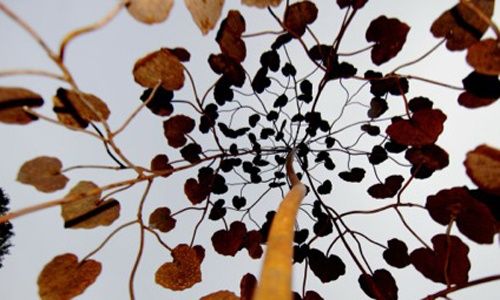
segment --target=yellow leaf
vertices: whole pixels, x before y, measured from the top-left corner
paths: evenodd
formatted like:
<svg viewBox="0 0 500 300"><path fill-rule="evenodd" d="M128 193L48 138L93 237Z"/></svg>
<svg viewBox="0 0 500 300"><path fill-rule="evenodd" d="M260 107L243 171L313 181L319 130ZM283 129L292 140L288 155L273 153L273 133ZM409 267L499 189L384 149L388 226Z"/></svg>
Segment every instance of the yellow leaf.
<svg viewBox="0 0 500 300"><path fill-rule="evenodd" d="M11 124L26 124L38 118L24 111L23 106L31 107L40 107L44 102L41 96L29 90L23 88L9 87L0 87L0 122Z"/></svg>
<svg viewBox="0 0 500 300"><path fill-rule="evenodd" d="M464 163L466 167L467 174L478 187L486 191L500 196L500 150L486 145L481 145L472 151L468 152Z"/></svg>
<svg viewBox="0 0 500 300"><path fill-rule="evenodd" d="M56 191L64 188L69 179L61 173L62 165L58 158L53 157L41 156L26 162L22 165L18 173L17 180L22 183L32 185L39 191L48 193Z"/></svg>
<svg viewBox="0 0 500 300"><path fill-rule="evenodd" d="M133 69L133 73L135 81L144 87L153 88L160 82L165 90L177 90L183 87L184 81L184 71L183 66L177 56L173 54L168 50L164 48L157 51L153 52L138 60L135 64Z"/></svg>
<svg viewBox="0 0 500 300"><path fill-rule="evenodd" d="M68 202L61 205L62 210L61 213L64 220L66 228L81 228L90 229L99 226L106 226L111 224L119 217L120 211L120 203L116 200L112 199L104 201L100 201L101 194L96 192L96 194L84 197L80 199ZM71 197L85 194L98 189L98 186L91 182L87 181L81 181L73 188L72 188L67 197Z"/></svg>
<svg viewBox="0 0 500 300"><path fill-rule="evenodd" d="M282 1L283 0L242 0L241 3L248 6L252 6L260 8L265 8L269 6L273 6L275 7L279 5Z"/></svg>
<svg viewBox="0 0 500 300"><path fill-rule="evenodd" d="M173 5L173 0L132 0L127 3L127 8L130 15L140 22L147 24L151 24L160 23L166 20L168 17Z"/></svg>
<svg viewBox="0 0 500 300"><path fill-rule="evenodd" d="M155 278L156 283L166 288L177 291L192 287L196 283L201 282L201 276L200 259L194 249L185 244L180 244L173 249L171 253L174 262L168 262L164 264L156 271Z"/></svg>
<svg viewBox="0 0 500 300"><path fill-rule="evenodd" d="M214 28L218 20L219 20L224 3L224 0L184 0L186 6L190 12L193 19L204 35Z"/></svg>
<svg viewBox="0 0 500 300"><path fill-rule="evenodd" d="M67 253L55 257L45 266L39 275L38 280L39 295L42 300L66 300L71 299L83 293L87 287L94 283L101 271L101 264L93 260L86 260L82 262L78 262L77 256L71 253Z"/></svg>

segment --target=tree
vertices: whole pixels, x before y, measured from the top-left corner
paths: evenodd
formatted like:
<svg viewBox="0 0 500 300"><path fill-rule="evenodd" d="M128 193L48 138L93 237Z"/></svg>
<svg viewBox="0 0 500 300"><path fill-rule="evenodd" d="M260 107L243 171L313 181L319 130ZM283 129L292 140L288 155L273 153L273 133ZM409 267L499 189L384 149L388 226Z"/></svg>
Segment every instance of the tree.
<svg viewBox="0 0 500 300"><path fill-rule="evenodd" d="M217 270L201 269L216 254L230 259L256 259L256 266L263 254L276 207L289 189L285 168L286 155L296 149L298 176L308 189L297 220L293 261L300 286L294 286L298 297L307 299L334 298L321 289L311 287L317 282L330 283L332 296L343 280L372 298L394 299L403 292L399 268L410 269L414 277L440 283L417 297L438 296L500 278L499 274L468 275L477 261L470 258L469 249L475 244L491 244L498 230L499 152L492 144L495 140L483 140L467 150L467 154L448 152L441 143L443 134L456 128L446 126L454 114L485 112L494 116L499 91L498 74L498 30L492 20L494 0L459 1L437 14L430 29L436 44L418 48L417 55L404 57L414 27L392 15L369 17L362 12L380 4L373 1L337 1L333 3L254 1L274 6L245 16L234 9L221 14L222 1L212 1L204 7L197 1L184 1L197 25L205 35L214 27L217 48L207 57L199 57L197 50L169 44L150 50L129 67L136 82L133 89L143 88L140 104L115 103L80 82L71 67L71 61L85 59L70 56L87 38L111 27L118 13L125 9L138 21L149 24L176 17L170 13L172 1L119 1L101 21L68 33L55 52L18 13L0 2L0 10L39 43L59 70L53 72L17 69L0 71L2 77L33 74L61 81L50 92L54 105L47 105L32 83L25 86L10 85L0 88L0 118L1 122L33 125L47 121L94 142L93 146L107 159L101 166L81 160L82 149L69 162L37 153L21 165L16 179L46 193L64 190L61 196L4 214L2 222L52 206L60 206L65 229L76 235L82 232L75 229L114 226L86 252L78 255L63 252L45 262L37 280L41 298L78 296L99 277L107 262L98 262L96 256L114 246L107 242L119 239L120 232L139 228L138 250L130 270L129 293L133 298L135 284L151 279L154 273L156 284L170 290L184 290L217 275ZM456 69L462 84L454 82L449 73L440 78L417 68L445 49L464 52L469 66ZM131 154L123 137L138 128L165 144L164 149ZM150 237L166 254L145 279L137 274L146 261ZM445 184L442 180L447 168L462 164L472 182ZM242 278L241 298L249 298L259 274L254 272ZM409 219L421 214L427 222L436 221L430 233ZM255 13L275 21L271 28L257 28ZM448 99L436 99L434 90L458 90ZM146 119L164 134L136 125ZM216 73L202 84L196 79L209 71ZM231 297L228 292L221 292L212 298ZM356 19L366 26L357 33ZM482 36L491 27L495 37ZM350 40L357 40L356 47L345 47ZM231 286L238 286L240 278L232 278ZM118 106L126 106L125 112L116 114ZM384 224L384 233L372 224ZM175 195L177 199L154 201ZM167 193L160 186L170 184ZM333 10L342 17L332 18ZM360 62L370 60L370 66Z"/></svg>

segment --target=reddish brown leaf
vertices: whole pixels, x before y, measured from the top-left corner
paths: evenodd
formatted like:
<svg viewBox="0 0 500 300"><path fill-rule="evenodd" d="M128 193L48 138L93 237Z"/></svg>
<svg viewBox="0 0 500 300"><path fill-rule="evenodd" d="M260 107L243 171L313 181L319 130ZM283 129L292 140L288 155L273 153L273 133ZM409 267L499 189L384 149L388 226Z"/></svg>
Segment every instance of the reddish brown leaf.
<svg viewBox="0 0 500 300"><path fill-rule="evenodd" d="M368 1L369 0L337 0L337 2L338 6L342 9L349 6L353 7L355 9L359 9L363 7Z"/></svg>
<svg viewBox="0 0 500 300"><path fill-rule="evenodd" d="M379 269L374 271L373 276L367 274L363 274L359 277L358 281L362 289L369 297L373 299L394 300L398 299L397 295L398 289L395 281L390 272L384 269Z"/></svg>
<svg viewBox="0 0 500 300"><path fill-rule="evenodd" d="M250 6L261 8L265 8L269 6L277 6L283 1L281 0L241 0L241 3L245 5Z"/></svg>
<svg viewBox="0 0 500 300"><path fill-rule="evenodd" d="M11 124L26 124L39 118L24 111L23 107L25 106L33 108L43 105L44 101L41 96L29 90L23 88L9 87L0 87L0 122Z"/></svg>
<svg viewBox="0 0 500 300"><path fill-rule="evenodd" d="M247 232L245 224L236 220L235 222L231 223L229 231L223 230L216 231L212 236L212 244L216 252L222 255L231 256L235 256L237 252L243 248L244 244L245 236Z"/></svg>
<svg viewBox="0 0 500 300"><path fill-rule="evenodd" d="M86 128L89 122L94 121L100 122L105 120L109 117L110 112L105 102L94 95L61 88L59 88L53 99L53 103L54 105L53 110L56 114L59 121L65 124L73 127Z"/></svg>
<svg viewBox="0 0 500 300"><path fill-rule="evenodd" d="M245 71L241 65L241 64L235 61L229 57L224 54L220 54L216 55L212 54L209 57L208 61L211 68L215 73L224 75L223 78L232 85L240 87L244 84L245 80Z"/></svg>
<svg viewBox="0 0 500 300"><path fill-rule="evenodd" d="M221 290L204 296L199 299L202 300L240 300L240 298L233 293L233 292L225 290Z"/></svg>
<svg viewBox="0 0 500 300"><path fill-rule="evenodd" d="M447 40L446 47L450 50L462 50L467 48L476 42L480 40L482 36L489 26L480 16L466 5L461 3L459 3L449 10L445 12L437 19L432 23L431 31L435 37L445 37ZM469 2L481 11L485 15L491 18L494 8L494 0L471 0Z"/></svg>
<svg viewBox="0 0 500 300"><path fill-rule="evenodd" d="M411 262L416 269L426 277L435 282L446 283L446 276L450 284L465 284L468 280L468 273L471 266L468 257L469 248L457 236L448 236L444 234L438 234L432 238L432 241L434 250L423 248L415 249L410 255ZM448 268L445 270L445 265Z"/></svg>
<svg viewBox="0 0 500 300"><path fill-rule="evenodd" d="M173 262L168 262L159 267L155 274L155 279L156 283L168 289L176 291L184 290L184 289L192 287L196 283L201 282L201 274L200 261L196 251L192 248L185 244L180 244L174 248L171 252L173 258Z"/></svg>
<svg viewBox="0 0 500 300"><path fill-rule="evenodd" d="M190 179L187 179L184 185L184 191L186 195L192 204L195 205L201 203L209 195L210 191L209 187L205 185L198 183L197 179L192 178L188 178Z"/></svg>
<svg viewBox="0 0 500 300"><path fill-rule="evenodd" d="M217 34L216 39L217 43L218 43L223 54L232 59L236 62L241 63L245 59L246 55L246 47L244 42L241 38L242 33L245 31L245 21L243 17L239 12L235 10L231 10L223 21Z"/></svg>
<svg viewBox="0 0 500 300"><path fill-rule="evenodd" d="M130 14L137 20L143 23L147 24L151 24L160 23L166 20L168 17L174 2L173 0L130 0L127 4L127 9Z"/></svg>
<svg viewBox="0 0 500 300"><path fill-rule="evenodd" d="M260 231L254 230L250 230L252 231L248 231L245 237L244 246L248 251L249 254L251 258L256 259L260 258L262 256L263 252L262 245L261 247L262 237Z"/></svg>
<svg viewBox="0 0 500 300"><path fill-rule="evenodd" d="M284 19L284 25L288 32L297 37L302 36L305 32L307 25L312 23L317 19L318 10L314 3L309 1L301 1L288 6L285 12Z"/></svg>
<svg viewBox="0 0 500 300"><path fill-rule="evenodd" d="M392 140L399 144L413 146L421 146L435 143L435 142L443 130L443 124L447 117L440 109L425 109L415 112L409 120L403 119L397 120L387 127L386 132Z"/></svg>
<svg viewBox="0 0 500 300"><path fill-rule="evenodd" d="M251 273L247 273L241 278L240 285L240 294L241 300L252 300L252 298L255 288L257 285L257 281L256 277L252 274Z"/></svg>
<svg viewBox="0 0 500 300"><path fill-rule="evenodd" d="M165 90L178 90L182 88L185 80L183 66L178 57L165 48L160 49L160 50L153 52L138 60L135 64L133 70L134 80L143 87L150 88L154 88L160 81Z"/></svg>
<svg viewBox="0 0 500 300"><path fill-rule="evenodd" d="M165 207L159 207L152 212L149 217L149 226L154 229L157 229L162 232L168 232L172 230L175 226L176 224L176 220L171 216L171 212L169 208Z"/></svg>
<svg viewBox="0 0 500 300"><path fill-rule="evenodd" d="M171 175L172 173L173 167L169 162L168 156L163 154L158 154L153 158L151 162L150 167L153 172L156 172L161 173L163 177L167 177Z"/></svg>
<svg viewBox="0 0 500 300"><path fill-rule="evenodd" d="M426 207L431 217L437 222L443 225L448 225L452 219L455 219L458 229L467 237L478 243L492 243L494 235L496 234L496 220L487 206L470 195L469 191L464 187L457 187L447 190L443 190L434 195L427 197Z"/></svg>
<svg viewBox="0 0 500 300"><path fill-rule="evenodd" d="M469 92L465 91L466 92L461 93L458 98L458 103L463 106L469 108L477 108L490 105L495 102L496 102L497 98L488 98L480 97Z"/></svg>
<svg viewBox="0 0 500 300"><path fill-rule="evenodd" d="M386 178L384 184L381 183L373 185L367 190L370 195L374 198L378 199L391 198L395 196L401 187L404 180L403 176L397 175L393 175Z"/></svg>
<svg viewBox="0 0 500 300"><path fill-rule="evenodd" d="M381 65L397 55L402 48L406 40L410 27L406 24L394 18L388 18L385 16L381 16L371 22L366 32L366 38L368 42L375 42L375 44L371 51L371 57L373 62L377 65Z"/></svg>
<svg viewBox="0 0 500 300"><path fill-rule="evenodd" d="M215 25L219 19L224 4L224 0L213 0L209 1L203 0L184 0L186 6L191 14L194 21L201 31L204 36L211 30L215 27Z"/></svg>
<svg viewBox="0 0 500 300"><path fill-rule="evenodd" d="M193 119L187 116L183 115L176 115L163 122L164 134L167 139L169 145L175 148L183 147L187 141L185 135L191 132L195 128L195 123Z"/></svg>
<svg viewBox="0 0 500 300"><path fill-rule="evenodd" d="M449 158L448 154L445 150L434 144L430 144L419 147L413 147L407 150L405 154L405 158L413 165L412 172L416 178L426 178L430 176L434 171L444 169L449 163Z"/></svg>
<svg viewBox="0 0 500 300"><path fill-rule="evenodd" d="M18 173L17 180L22 183L31 185L41 192L53 192L64 188L69 179L61 173L62 165L58 158L53 157L41 156L26 162L22 165Z"/></svg>
<svg viewBox="0 0 500 300"><path fill-rule="evenodd" d="M468 152L464 163L466 167L467 174L478 187L488 192L496 195L500 195L500 150L486 145L481 145L472 151Z"/></svg>
<svg viewBox="0 0 500 300"><path fill-rule="evenodd" d="M498 76L500 73L500 52L499 41L491 38L475 43L469 47L466 59L469 64L474 68L476 72L489 75L493 75Z"/></svg>
<svg viewBox="0 0 500 300"><path fill-rule="evenodd" d="M79 263L77 256L69 253L54 257L48 264L46 264L38 277L38 291L39 295L42 300L56 300L71 299L83 293L90 285L94 283L101 271L101 264L94 260L86 260Z"/></svg>
<svg viewBox="0 0 500 300"><path fill-rule="evenodd" d="M394 238L387 242L388 247L383 253L383 257L386 262L390 265L397 268L403 268L407 266L411 263L410 258L408 254L408 248L404 242Z"/></svg>
<svg viewBox="0 0 500 300"><path fill-rule="evenodd" d="M101 193L97 193L77 200L67 202L61 205L61 214L65 222L65 228L78 228L91 229L100 226L107 226L113 223L120 216L120 205L117 200L111 199L104 201L100 201ZM79 197L98 189L98 186L89 181L81 181L74 187L70 191L66 197Z"/></svg>

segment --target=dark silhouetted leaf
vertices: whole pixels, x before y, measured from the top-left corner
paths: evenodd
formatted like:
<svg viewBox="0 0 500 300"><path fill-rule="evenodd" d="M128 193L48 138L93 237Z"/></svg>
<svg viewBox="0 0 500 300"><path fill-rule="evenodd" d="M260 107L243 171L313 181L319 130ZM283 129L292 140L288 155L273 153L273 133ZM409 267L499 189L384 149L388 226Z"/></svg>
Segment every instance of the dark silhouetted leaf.
<svg viewBox="0 0 500 300"><path fill-rule="evenodd" d="M403 268L407 266L411 263L410 258L408 254L408 248L404 242L394 238L387 242L388 247L383 253L383 257L388 264L394 267L399 268Z"/></svg>
<svg viewBox="0 0 500 300"><path fill-rule="evenodd" d="M445 168L449 163L449 158L448 154L445 150L434 144L432 144L419 147L413 147L407 150L405 154L405 158L416 168L420 168L424 167L428 172L433 172ZM421 178L418 173L414 175L417 178Z"/></svg>
<svg viewBox="0 0 500 300"><path fill-rule="evenodd" d="M395 196L401 187L404 180L403 176L397 175L393 175L386 178L384 184L377 184L373 185L368 189L368 193L374 198L378 199L391 198Z"/></svg>
<svg viewBox="0 0 500 300"><path fill-rule="evenodd" d="M500 82L497 75L486 75L475 72L471 72L467 77L462 80L463 85L466 91L478 97L489 99L498 99L500 96Z"/></svg>
<svg viewBox="0 0 500 300"><path fill-rule="evenodd" d="M433 237L432 240L434 250L423 248L415 249L410 255L411 262L414 267L427 278L435 282L446 283L447 276L450 284L465 284L468 280L468 273L471 267L468 257L469 248L457 236L448 236L444 234L438 234ZM445 270L445 266L448 268ZM447 275L445 277L445 271Z"/></svg>
<svg viewBox="0 0 500 300"><path fill-rule="evenodd" d="M435 142L443 130L443 124L447 117L440 109L425 109L417 111L413 114L410 120L402 119L397 120L387 127L386 132L390 137L393 140L397 143L404 145L417 146L421 146L435 143Z"/></svg>
<svg viewBox="0 0 500 300"><path fill-rule="evenodd" d="M155 114L161 116L169 116L173 112L174 108L171 102L174 95L172 91L166 90L160 86L156 91L152 99L145 105ZM149 98L153 89L149 88L144 91L140 98L144 102Z"/></svg>
<svg viewBox="0 0 500 300"><path fill-rule="evenodd" d="M370 108L367 113L368 117L373 118L377 118L381 116L382 114L388 110L388 105L386 100L379 97L373 97L370 103Z"/></svg>
<svg viewBox="0 0 500 300"><path fill-rule="evenodd" d="M411 99L408 103L408 107L410 111L414 113L418 111L428 109L432 109L433 107L433 102L429 99L425 97L416 97Z"/></svg>
<svg viewBox="0 0 500 300"><path fill-rule="evenodd" d="M218 220L224 217L226 213L227 210L226 209L224 206L225 202L223 199L220 199L215 202L210 211L208 218L212 220Z"/></svg>
<svg viewBox="0 0 500 300"><path fill-rule="evenodd" d="M169 145L175 148L181 147L185 145L187 141L186 134L190 133L195 127L195 123L193 119L187 116L183 115L176 115L171 117L163 123L164 134L167 139Z"/></svg>
<svg viewBox="0 0 500 300"><path fill-rule="evenodd" d="M309 265L314 274L324 283L336 280L341 276L345 274L345 265L342 261L338 256L332 254L327 257L320 251L316 249L310 249L308 255Z"/></svg>
<svg viewBox="0 0 500 300"><path fill-rule="evenodd" d="M372 150L368 157L369 158L369 162L374 165L377 165L385 161L388 157L386 150L381 146L377 145L375 145L372 149Z"/></svg>
<svg viewBox="0 0 500 300"><path fill-rule="evenodd" d="M363 7L368 1L369 0L338 0L336 1L338 5L341 9L350 6L355 9L359 9Z"/></svg>
<svg viewBox="0 0 500 300"><path fill-rule="evenodd" d="M373 276L366 274L362 274L358 279L361 288L369 297L373 299L394 300L398 299L397 292L398 294L398 288L394 279L390 272L384 269L379 269L374 271Z"/></svg>
<svg viewBox="0 0 500 300"><path fill-rule="evenodd" d="M232 256L236 255L237 252L242 249L244 245L245 237L247 230L245 224L236 220L235 222L231 223L229 231L224 230L220 230L215 232L212 236L211 240L215 251L221 255Z"/></svg>
<svg viewBox="0 0 500 300"><path fill-rule="evenodd" d="M169 164L169 157L163 154L157 154L152 160L150 166L152 171L155 172L162 173L162 177L167 177L172 174L173 169L173 165Z"/></svg>
<svg viewBox="0 0 500 300"><path fill-rule="evenodd" d="M248 231L245 237L244 246L248 251L250 257L254 259L258 259L262 256L263 252L261 245L262 240L262 236L260 232L256 230L250 230L252 231Z"/></svg>
<svg viewBox="0 0 500 300"><path fill-rule="evenodd" d="M216 55L212 54L209 57L208 61L211 68L216 74L223 74L225 80L229 82L230 84L235 86L240 87L244 84L246 76L245 77L245 72L243 68L240 64L224 54L220 54Z"/></svg>
<svg viewBox="0 0 500 300"><path fill-rule="evenodd" d="M365 170L364 169L355 167L356 168L353 168L349 171L345 171L341 172L338 174L340 178L348 182L361 182L363 179L365 174Z"/></svg>
<svg viewBox="0 0 500 300"><path fill-rule="evenodd" d="M183 158L187 161L191 163L196 163L200 161L200 154L202 153L202 149L200 145L195 143L190 143L181 149L181 154Z"/></svg>
<svg viewBox="0 0 500 300"><path fill-rule="evenodd" d="M323 195L328 194L331 192L333 186L330 180L325 180L317 189L318 193Z"/></svg>
<svg viewBox="0 0 500 300"><path fill-rule="evenodd" d="M406 37L410 28L408 25L394 18L388 18L385 16L381 16L371 22L366 32L366 38L368 42L374 42L376 43L371 52L372 61L377 65L381 65L397 55L406 41Z"/></svg>

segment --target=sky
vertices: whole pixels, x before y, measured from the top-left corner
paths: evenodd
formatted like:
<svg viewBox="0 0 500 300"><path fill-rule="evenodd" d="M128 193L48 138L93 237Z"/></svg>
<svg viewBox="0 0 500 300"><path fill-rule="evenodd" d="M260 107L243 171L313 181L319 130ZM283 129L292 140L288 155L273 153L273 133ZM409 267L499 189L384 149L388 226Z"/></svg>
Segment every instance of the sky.
<svg viewBox="0 0 500 300"><path fill-rule="evenodd" d="M105 100L111 110L110 125L116 129L137 106L143 89L133 81L132 68L137 59L162 47L184 47L192 53L191 61L185 65L193 75L198 90L204 92L216 79L206 61L208 54L220 52L215 39L216 29L203 37L182 2L177 0L167 22L151 26L138 23L124 10L109 25L99 31L76 38L67 48L66 62L81 90L92 93ZM0 290L3 299L37 299L37 276L44 265L57 255L68 252L76 253L80 259L91 251L116 227L134 218L144 185L138 185L117 196L122 206L120 219L112 226L89 231L64 229L59 208L52 208L13 220L15 232L11 254L5 257L4 266L0 271ZM133 177L133 172L78 170L67 173L71 180L65 190L49 194L43 194L14 180L21 163L38 156L47 155L58 157L66 167L82 164L112 164L99 141L40 120L28 126L0 125L0 135L3 139L0 160L0 185L10 196L13 210L64 196L69 188L81 180L91 180L101 185ZM410 97L425 95L448 114L444 132L437 143L450 153L450 167L433 175L433 179L415 182L405 194L406 199L425 205L425 196L438 192L441 187L473 185L465 174L463 164L465 153L486 142L492 146L500 147L497 120L500 110L498 104L482 109L469 110L456 104L457 92L440 87L411 81ZM144 256L135 281L137 299L195 299L221 289L229 289L239 295L239 279L248 272L258 275L259 261L249 260L245 250L240 252L233 258L216 255L210 244L211 232L224 228L220 222L206 221L197 236L197 243L205 246L207 254L202 266L203 281L181 294L166 290L154 283L154 271L163 263L171 259L169 253L157 244L152 236L147 236ZM367 46L364 33L370 21L382 14L398 18L412 26L402 53L379 69L382 73L423 54L438 42L429 31L430 25L443 11L454 5L456 1L401 1L379 0L370 2L359 13L347 33L340 52L350 52ZM66 32L102 18L117 1L48 0L44 1L9 0L3 2L34 28L53 49L57 49L59 43ZM128 299L128 277L137 249L139 231L136 226L120 231L94 258L103 263L103 271L97 280L79 299ZM57 72L57 68L30 36L4 15L0 14L0 70L34 68ZM148 165L152 157L159 153L172 153L163 136L162 120L144 109L116 141L131 160L142 165ZM420 63L402 70L402 74L415 74L460 86L462 80L470 71L464 60L465 53L451 53L441 46L436 52ZM333 249L348 265L347 274L335 282L322 285L313 275L308 278L308 289L317 289L325 299L366 299L357 282L358 273L342 246L338 243ZM349 225L385 243L387 236L401 237L412 250L420 245L403 229L393 212L372 217L353 217L347 220ZM180 173L155 183L145 207L145 213L165 204L174 212L186 206L187 201L181 187L190 173ZM410 266L402 270L389 269L398 282L400 299L415 299L440 290L444 286L428 281ZM331 205L340 211L381 206L357 187L339 182L336 178ZM500 268L497 244L479 246L466 239L470 248L470 258L473 263L469 278L496 274ZM39 111L51 116L51 98L61 83L47 78L28 76L0 77L0 86L15 86L26 87L42 95L47 103ZM311 28L321 41L331 42L343 17L333 1L315 1L320 8L319 19ZM238 1L226 1L222 17L231 9L239 8L246 21L248 33L269 29L278 30L278 26L265 10L241 7ZM188 212L179 217L176 229L163 237L170 246L190 240L193 225L199 218L199 212ZM437 232L444 232L445 228L433 222L425 211L408 211L404 217L428 240ZM247 38L248 54L244 64L251 75L257 70L260 52L269 48L274 36ZM334 117L345 94L338 86L331 84L317 108L327 116ZM495 282L452 294L452 299L493 299L500 289L500 282ZM303 75L314 68L303 58L300 47L290 46L290 56L297 57L296 65ZM261 222L266 211L277 206L280 195L275 193L268 196L254 216ZM373 268L390 268L382 261L380 248L367 246L367 255L373 258ZM371 67L368 52L348 59L362 72ZM350 124L362 109L354 107L348 109L338 126ZM295 290L300 290L303 270L302 264L295 271ZM187 84L178 99L192 99L191 87ZM347 86L353 89L360 86L359 82L347 82ZM299 223L307 224L307 216L299 214ZM245 191L248 198L260 191L251 189ZM380 177L390 175L391 169L382 169ZM175 112L188 112L188 108L180 106ZM358 135L342 137L352 142ZM367 93L358 100L367 102ZM338 166L346 163L339 157ZM329 174L319 174L320 179Z"/></svg>

